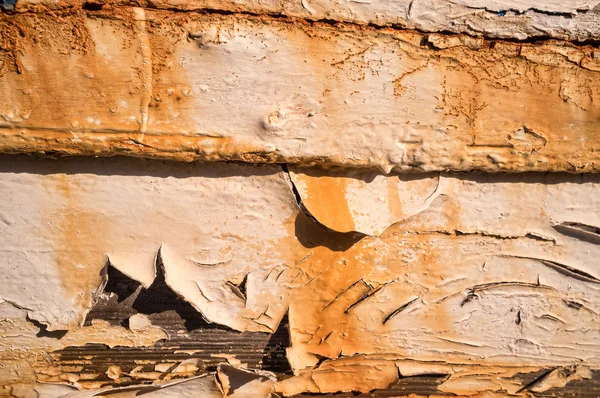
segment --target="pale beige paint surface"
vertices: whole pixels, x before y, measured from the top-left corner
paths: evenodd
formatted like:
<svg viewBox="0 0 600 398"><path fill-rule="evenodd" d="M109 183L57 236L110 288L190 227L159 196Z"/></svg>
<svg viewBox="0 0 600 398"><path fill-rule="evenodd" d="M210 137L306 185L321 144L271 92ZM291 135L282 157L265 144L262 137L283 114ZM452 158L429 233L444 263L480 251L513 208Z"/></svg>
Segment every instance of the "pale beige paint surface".
<svg viewBox="0 0 600 398"><path fill-rule="evenodd" d="M249 274L248 289L276 293L279 287L263 276L290 260L277 248L291 238L290 230L298 210L280 168L272 166L230 165L188 165L183 167L166 163L137 163L126 160L104 162L100 169L90 160L73 160L63 164L24 160L0 173L2 228L0 235L0 256L5 282L0 297L28 310L30 317L48 325L50 330L67 329L81 323L92 304L92 295L100 284L101 271L107 262L131 277L149 286L154 278L157 256L159 252L165 269L167 282L209 319L239 330L272 330L286 310L268 295L261 299L257 295L247 302L235 294L235 287ZM272 317L255 322L268 308Z"/></svg>

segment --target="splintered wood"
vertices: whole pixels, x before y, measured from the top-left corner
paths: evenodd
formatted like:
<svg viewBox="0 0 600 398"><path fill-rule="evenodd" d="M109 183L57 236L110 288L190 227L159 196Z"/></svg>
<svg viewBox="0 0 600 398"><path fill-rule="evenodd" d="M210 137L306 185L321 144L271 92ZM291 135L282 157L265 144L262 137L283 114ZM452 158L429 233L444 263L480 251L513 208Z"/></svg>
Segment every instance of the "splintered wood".
<svg viewBox="0 0 600 398"><path fill-rule="evenodd" d="M0 154L0 397L147 397L398 396L600 396L600 78L600 1L475 1L350 1L158 0L148 3L27 0L2 2L0 16Z"/></svg>

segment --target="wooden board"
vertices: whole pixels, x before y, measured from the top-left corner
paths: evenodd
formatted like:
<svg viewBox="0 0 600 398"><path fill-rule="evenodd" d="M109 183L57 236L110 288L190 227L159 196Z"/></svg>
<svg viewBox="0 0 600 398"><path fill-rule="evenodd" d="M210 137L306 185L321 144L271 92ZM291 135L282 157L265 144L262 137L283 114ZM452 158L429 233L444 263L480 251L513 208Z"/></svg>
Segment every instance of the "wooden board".
<svg viewBox="0 0 600 398"><path fill-rule="evenodd" d="M3 98L0 151L8 153L39 153L49 155L122 155L181 160L231 160L258 163L314 164L377 168L383 171L545 171L596 172L600 163L598 127L600 94L600 52L596 47L565 42L518 43L456 35L422 33L399 29L302 21L264 16L181 13L118 6L97 11L60 11L57 18L36 14L2 15L1 32L9 47L2 54L3 71L0 80L0 94ZM40 44L49 51L39 52Z"/></svg>

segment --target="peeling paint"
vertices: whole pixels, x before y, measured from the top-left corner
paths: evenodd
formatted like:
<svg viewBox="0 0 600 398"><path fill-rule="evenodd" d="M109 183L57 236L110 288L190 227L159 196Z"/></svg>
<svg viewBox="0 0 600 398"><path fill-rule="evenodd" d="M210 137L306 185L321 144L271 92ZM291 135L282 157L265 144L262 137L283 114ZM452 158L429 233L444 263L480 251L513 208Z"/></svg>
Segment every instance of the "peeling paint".
<svg viewBox="0 0 600 398"><path fill-rule="evenodd" d="M134 8L114 6L93 13L79 12L65 15L60 26L38 14L24 13L3 17L2 35L10 38L5 65L19 64L24 73L8 70L0 80L0 94L8 100L0 111L3 118L0 152L108 156L120 155L188 161L196 160L357 167L393 171L539 171L598 172L597 123L598 81L597 52L592 44L545 40L536 44L417 32L403 29L307 21L241 13L193 13ZM37 40L54 49L40 57ZM71 42L79 49L65 57ZM80 90L60 90L65 85L76 85ZM78 26L76 38L69 24Z"/></svg>
<svg viewBox="0 0 600 398"><path fill-rule="evenodd" d="M314 0L156 0L134 4L129 1L23 0L2 3L0 15L0 222L0 397L151 397L416 396L522 397L600 395L600 269L600 180L598 52L600 1L453 0L348 1Z"/></svg>
<svg viewBox="0 0 600 398"><path fill-rule="evenodd" d="M285 348L294 376L284 380L271 375L247 387L249 391L310 392L365 391L392 388L399 375L446 374L449 378L438 385L439 391L531 391L514 375L563 368L584 362L591 371L596 368L598 299L595 260L600 249L595 239L600 219L596 176L524 174L515 176L438 174L419 176L360 174L342 175L322 170L315 176L290 170L293 188L280 168L230 164L181 165L124 159L102 160L67 159L56 162L18 158L0 177L5 197L18 195L3 204L4 248L23 248L3 251L5 259L19 252L32 253L18 270L44 270L39 276L31 272L25 296L4 288L6 315L14 319L2 327L7 337L16 325L30 333L26 345L38 353L91 343L135 347L172 339L181 332L156 326L157 314L135 310L122 312L127 329L98 319L94 308L72 304L73 316L94 315L89 326L65 326L50 321L50 314L65 315L64 306L53 299L79 300L79 291L60 290L65 276L60 274L61 262L32 262L34 253L70 252L68 246L43 245L61 223L38 223L38 212L48 212L63 223L61 209L70 209L69 217L94 214L92 234L70 222L69 246L97 253L97 265L81 269L89 275L89 300L126 304L152 293L159 302L166 293L191 306L187 317L197 317L200 334L206 321L241 331L275 332L287 311L290 342ZM44 369L41 361L31 372L32 380L67 383L91 390L132 378L140 382L165 381L210 372L203 360L189 357L189 361L142 361L131 369L113 364L100 371L108 381L99 382L96 374L65 362ZM342 182L347 209L379 209L381 198L386 200L385 212L370 211L371 220L383 230L376 236L355 235L347 246L337 250L335 244L347 235L321 206L332 206L322 179L349 179L360 175L359 183ZM52 271L57 289L40 290L35 287ZM489 374L478 376L477 366L504 372L501 383ZM5 356L11 359L11 346L24 344L23 336L7 338ZM210 354L214 359L225 358L236 367L244 365L234 354ZM417 204L408 215L402 201L390 199L405 196ZM301 182L312 177L311 189L324 192L311 196ZM583 380L575 370L561 380ZM116 296L115 288L120 287L133 296ZM26 300L38 297L43 306L36 307ZM305 236L303 222L313 223ZM543 382L560 388L560 381ZM297 206L293 186L302 202ZM248 369L251 378L262 378ZM110 279L118 271L122 279ZM310 211L316 222L302 212ZM444 364L435 364L443 354Z"/></svg>

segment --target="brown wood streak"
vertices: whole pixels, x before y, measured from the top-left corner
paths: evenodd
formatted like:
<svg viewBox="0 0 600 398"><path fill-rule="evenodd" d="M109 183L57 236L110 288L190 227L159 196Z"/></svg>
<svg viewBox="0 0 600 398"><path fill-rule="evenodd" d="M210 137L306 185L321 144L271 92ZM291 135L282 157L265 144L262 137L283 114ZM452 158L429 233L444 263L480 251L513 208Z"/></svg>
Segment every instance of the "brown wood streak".
<svg viewBox="0 0 600 398"><path fill-rule="evenodd" d="M100 344L92 344L76 347L68 347L51 353L53 367L67 369L80 366L80 385L94 387L119 386L151 383L156 380L143 374L155 372L155 366L161 364L171 364L175 366L183 360L200 359L204 365L195 373L200 374L216 370L218 364L226 361L229 356L251 368L267 370L284 374L290 371L285 355L285 349L289 342L286 316L282 321L279 328L272 334L247 332L242 333L214 324L207 323L194 308L174 293L165 283L161 274L148 289L142 288L140 284L113 268L108 267L108 280L104 291L111 294L110 298L103 296L98 300L86 318L86 325L97 319L108 320L112 325L127 324L129 317L134 314L146 314L154 325L166 330L170 338L155 343L152 347L110 347ZM124 374L131 375L113 381L106 373L111 366L118 366ZM129 373L141 364L141 378ZM168 376L172 368L155 377L160 381ZM41 363L39 367L43 370L45 364Z"/></svg>

